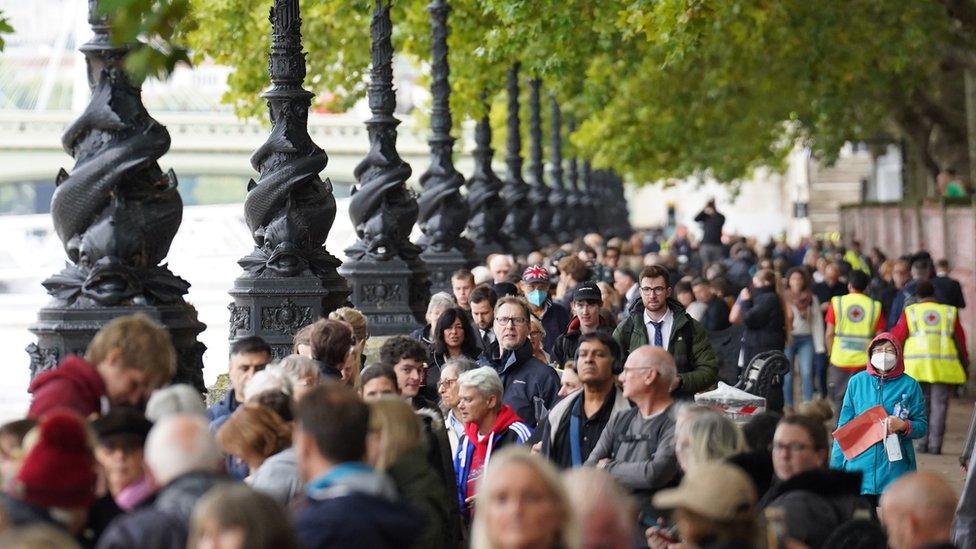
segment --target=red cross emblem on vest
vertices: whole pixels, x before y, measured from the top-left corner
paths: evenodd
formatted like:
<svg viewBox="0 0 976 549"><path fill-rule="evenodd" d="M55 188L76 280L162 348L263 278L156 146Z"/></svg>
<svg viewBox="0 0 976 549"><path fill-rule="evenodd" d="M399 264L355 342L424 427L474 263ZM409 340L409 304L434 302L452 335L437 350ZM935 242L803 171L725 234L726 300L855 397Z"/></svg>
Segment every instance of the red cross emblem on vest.
<svg viewBox="0 0 976 549"><path fill-rule="evenodd" d="M852 305L848 310L847 315L850 321L855 322L859 322L864 319L865 315L864 309L859 305Z"/></svg>
<svg viewBox="0 0 976 549"><path fill-rule="evenodd" d="M934 311L929 311L924 315L923 320L927 325L932 326L937 325L940 321L940 316L938 312Z"/></svg>

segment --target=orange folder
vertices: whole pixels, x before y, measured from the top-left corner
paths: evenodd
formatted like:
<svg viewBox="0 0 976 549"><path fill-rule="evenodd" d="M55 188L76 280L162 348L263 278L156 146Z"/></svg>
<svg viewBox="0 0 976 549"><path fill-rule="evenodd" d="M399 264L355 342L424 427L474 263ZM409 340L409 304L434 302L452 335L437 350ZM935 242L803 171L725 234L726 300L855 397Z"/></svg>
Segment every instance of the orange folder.
<svg viewBox="0 0 976 549"><path fill-rule="evenodd" d="M889 415L882 406L878 405L871 408L857 416L841 427L835 430L832 434L834 438L838 443L846 459L850 460L859 455L875 444L883 440L886 434L886 429L884 421Z"/></svg>

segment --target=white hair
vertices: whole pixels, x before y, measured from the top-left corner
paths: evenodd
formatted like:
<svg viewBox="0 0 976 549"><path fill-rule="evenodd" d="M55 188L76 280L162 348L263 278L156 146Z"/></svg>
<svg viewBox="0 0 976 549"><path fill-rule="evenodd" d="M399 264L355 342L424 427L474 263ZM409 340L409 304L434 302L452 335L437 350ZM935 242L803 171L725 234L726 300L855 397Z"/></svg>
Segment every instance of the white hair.
<svg viewBox="0 0 976 549"><path fill-rule="evenodd" d="M279 392L291 397L297 380L287 371L278 364L274 364L254 374L252 378L246 383L244 390L244 401L251 400L261 394L267 392Z"/></svg>
<svg viewBox="0 0 976 549"><path fill-rule="evenodd" d="M487 283L492 281L492 277L489 269L485 266L477 266L471 269L474 280L476 286L482 284Z"/></svg>
<svg viewBox="0 0 976 549"><path fill-rule="evenodd" d="M206 416L206 407L201 395L198 390L188 384L177 384L153 391L146 405L146 418L153 422L156 422L167 416L175 414Z"/></svg>
<svg viewBox="0 0 976 549"><path fill-rule="evenodd" d="M194 415L177 414L165 417L154 425L147 438L145 448L145 461L158 485L163 487L178 477L193 472L202 472L217 473L222 469L223 459L205 418Z"/></svg>
<svg viewBox="0 0 976 549"><path fill-rule="evenodd" d="M491 256L491 257L488 263L489 267L495 264L500 260L504 260L509 266L514 266L514 260L511 255L501 254L495 254Z"/></svg>
<svg viewBox="0 0 976 549"><path fill-rule="evenodd" d="M456 306L455 298L449 293L445 292L437 292L430 297L427 309L427 315L429 315L436 310L440 309L442 310Z"/></svg>
<svg viewBox="0 0 976 549"><path fill-rule="evenodd" d="M492 367L484 366L462 373L458 379L458 387L469 387L479 392L486 398L492 396L496 396L500 407L503 392L504 390L502 382L496 371Z"/></svg>
<svg viewBox="0 0 976 549"><path fill-rule="evenodd" d="M296 354L292 354L281 359L277 364L282 370L289 374L294 378L299 379L307 377L315 377L317 380L320 376L320 371L315 361L309 358Z"/></svg>

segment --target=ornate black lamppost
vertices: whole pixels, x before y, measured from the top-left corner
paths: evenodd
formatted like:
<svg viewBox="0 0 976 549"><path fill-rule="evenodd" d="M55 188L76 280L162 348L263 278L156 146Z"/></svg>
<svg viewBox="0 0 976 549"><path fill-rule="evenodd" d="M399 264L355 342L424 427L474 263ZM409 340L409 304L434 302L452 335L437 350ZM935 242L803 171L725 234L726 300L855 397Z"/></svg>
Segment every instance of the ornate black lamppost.
<svg viewBox="0 0 976 549"><path fill-rule="evenodd" d="M424 251L421 257L427 265L431 281L431 292L451 291L451 276L456 270L473 266L478 261L472 253L473 243L460 236L469 219L469 206L459 191L464 184L464 178L454 167L452 158L454 139L450 134L452 123L449 101L450 95L448 53L447 39L449 31L447 20L450 8L446 0L434 0L427 8L431 16L432 46L432 89L431 136L429 140L431 162L428 169L419 179L424 190L418 200L419 210L419 222L423 235L418 243Z"/></svg>
<svg viewBox="0 0 976 549"><path fill-rule="evenodd" d="M327 154L313 142L307 130L308 113L313 95L302 88L306 68L301 42L301 22L298 0L275 0L270 12L272 43L268 67L272 88L262 95L267 101L272 125L270 137L252 156L251 163L260 176L257 182L250 180L245 201L245 218L257 247L239 262L246 272L236 280L232 291L230 340L258 334L270 343L276 359L290 354L293 336L299 329L343 305L349 296L347 284L335 271L341 262L325 250L324 245L337 212L331 182L322 180L319 175L328 162Z"/></svg>
<svg viewBox="0 0 976 549"><path fill-rule="evenodd" d="M595 193L594 176L590 160L584 160L582 166L580 177L582 182L581 204L580 211L580 235L584 236L589 233L598 231L598 222L596 213L597 203Z"/></svg>
<svg viewBox="0 0 976 549"><path fill-rule="evenodd" d="M551 185L549 203L552 212L551 225L551 232L557 244L564 244L573 240L573 236L570 230L571 219L574 215L573 211L568 208L568 192L564 184L563 176L562 157L561 112L558 102L554 93L550 93L551 121L551 150L550 179Z"/></svg>
<svg viewBox="0 0 976 549"><path fill-rule="evenodd" d="M503 184L492 168L492 161L494 154L491 144L491 128L488 111L489 107L485 96L485 114L476 124L474 137L476 146L472 152L475 167L467 181L468 188L467 199L471 214L467 226L467 236L474 244L474 255L479 258L484 258L491 254L504 251L507 247L500 232L505 219L505 204L500 194Z"/></svg>
<svg viewBox="0 0 976 549"><path fill-rule="evenodd" d="M608 182L607 173L604 169L592 170L590 192L593 204L593 218L594 224L593 230L602 235L606 235L608 228L608 209L613 206L610 200L607 192L608 188Z"/></svg>
<svg viewBox="0 0 976 549"><path fill-rule="evenodd" d="M532 204L533 212L531 231L535 236L537 245L541 248L553 243L553 239L551 223L553 214L552 208L549 202L550 189L545 182L544 171L541 117L541 103L540 99L541 79L535 78L530 81L530 94L529 98L530 118L529 134L530 138L530 153L528 170L529 176L529 200Z"/></svg>
<svg viewBox="0 0 976 549"><path fill-rule="evenodd" d="M190 285L161 264L182 221L182 205L174 172L163 172L157 162L170 148L169 132L149 115L142 102L140 88L130 83L122 63L130 47L110 43L108 18L99 13L97 0L89 0L89 20L95 36L79 48L85 54L92 97L84 113L68 127L61 140L66 151L77 160L70 174L61 169L51 206L54 227L64 246L70 262L64 270L42 282L53 300L39 312L38 322L30 328L39 341L28 346L32 376L53 367L68 354L82 354L98 329L117 316L142 312L167 327L178 354L177 380L204 390L202 371L203 344L195 338L206 327L198 321L195 309L183 300Z"/></svg>
<svg viewBox="0 0 976 549"><path fill-rule="evenodd" d="M613 219L615 236L622 238L627 238L632 233L632 229L629 219L629 210L625 192L625 186L623 177L614 170L611 170L612 190L615 207L613 211Z"/></svg>
<svg viewBox="0 0 976 549"><path fill-rule="evenodd" d="M567 169L567 183L566 202L565 209L571 213L567 218L566 229L573 239L577 238L581 236L581 224L582 220L580 215L583 198L579 186L579 182L578 161L576 156L571 156L568 162ZM575 119L570 116L568 132L570 136L574 133L576 129Z"/></svg>
<svg viewBox="0 0 976 549"><path fill-rule="evenodd" d="M506 150L506 172L502 194L505 204L506 215L502 229L502 235L508 247L507 252L518 255L526 255L536 248L535 240L529 230L533 216L533 207L528 198L530 189L522 177L521 135L519 107L519 64L515 63L508 73L507 80L508 108Z"/></svg>
<svg viewBox="0 0 976 549"><path fill-rule="evenodd" d="M409 240L411 230L418 217L418 203L406 185L412 169L400 157L396 149L396 128L400 122L393 115L396 103L392 82L392 26L389 1L376 0L371 26L371 42L372 64L368 96L372 116L366 123L369 136L369 152L353 173L357 180L349 206L349 213L358 237L357 242L345 251L348 259L338 271L350 281L352 288L352 303L368 317L371 335L388 335L405 333L422 323L429 295L429 284L426 266L419 257L421 249Z"/></svg>

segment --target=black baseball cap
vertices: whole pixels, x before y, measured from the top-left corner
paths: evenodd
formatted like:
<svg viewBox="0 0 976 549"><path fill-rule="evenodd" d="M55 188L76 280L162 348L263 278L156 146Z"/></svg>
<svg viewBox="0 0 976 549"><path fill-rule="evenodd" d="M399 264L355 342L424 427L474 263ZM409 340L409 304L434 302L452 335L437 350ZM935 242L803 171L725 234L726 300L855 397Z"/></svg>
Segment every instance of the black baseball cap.
<svg viewBox="0 0 976 549"><path fill-rule="evenodd" d="M593 282L583 282L575 290L573 296L573 301L591 301L601 303L603 302L602 293L597 284Z"/></svg>

